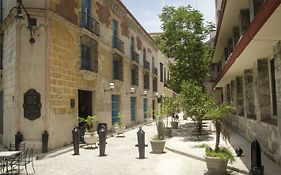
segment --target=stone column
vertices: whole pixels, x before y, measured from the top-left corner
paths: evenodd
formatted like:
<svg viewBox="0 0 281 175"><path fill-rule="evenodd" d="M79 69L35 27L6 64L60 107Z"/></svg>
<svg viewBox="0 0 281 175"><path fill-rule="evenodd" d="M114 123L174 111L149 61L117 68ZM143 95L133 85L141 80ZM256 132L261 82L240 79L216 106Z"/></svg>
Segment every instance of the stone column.
<svg viewBox="0 0 281 175"><path fill-rule="evenodd" d="M263 120L270 117L271 113L270 104L271 103L270 98L270 87L268 61L267 59L259 59L257 62L257 77L258 81L257 86L257 91L259 107L261 118L261 120Z"/></svg>
<svg viewBox="0 0 281 175"><path fill-rule="evenodd" d="M238 76L236 79L237 97L237 115L243 117L244 115L244 87L243 78L242 76Z"/></svg>
<svg viewBox="0 0 281 175"><path fill-rule="evenodd" d="M254 94L253 83L254 85L253 78L253 70L251 69L247 70L246 69L244 75L245 83L245 112L247 117L252 119L256 119L255 105L254 100Z"/></svg>
<svg viewBox="0 0 281 175"><path fill-rule="evenodd" d="M232 80L230 85L231 87L231 92L232 100L232 104L235 106L237 106L237 88L236 81L234 80Z"/></svg>

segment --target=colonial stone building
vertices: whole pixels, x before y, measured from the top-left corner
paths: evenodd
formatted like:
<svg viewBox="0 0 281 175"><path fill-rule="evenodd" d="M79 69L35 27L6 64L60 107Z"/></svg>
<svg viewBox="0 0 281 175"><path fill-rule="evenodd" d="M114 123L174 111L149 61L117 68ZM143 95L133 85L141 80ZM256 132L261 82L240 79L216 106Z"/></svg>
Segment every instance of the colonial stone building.
<svg viewBox="0 0 281 175"><path fill-rule="evenodd" d="M229 123L244 135L247 139L251 140L255 138L259 141L262 147L262 151L269 157L281 166L281 78L281 41L281 27L280 22L281 8L280 4L281 0L216 0L217 10L217 31L215 41L215 50L213 56L213 61L216 65L214 70L218 73L213 88L222 88L223 102L232 104L236 106L236 111L228 120Z"/></svg>
<svg viewBox="0 0 281 175"><path fill-rule="evenodd" d="M23 136L23 140L27 145L41 149L41 136L46 130L49 135L48 147L51 149L72 143L71 130L78 125L77 116L97 115L99 123L106 123L109 130L116 121L119 111L123 116L122 122L129 126L144 122L147 117L148 112L158 107L157 98L162 94L173 95L172 91L166 88L164 84L168 78L168 67L169 61L159 50L153 40L123 4L120 0L24 0L20 1L14 0L1 0L1 69L0 116L0 142L6 145L14 141L15 135L19 131Z"/></svg>

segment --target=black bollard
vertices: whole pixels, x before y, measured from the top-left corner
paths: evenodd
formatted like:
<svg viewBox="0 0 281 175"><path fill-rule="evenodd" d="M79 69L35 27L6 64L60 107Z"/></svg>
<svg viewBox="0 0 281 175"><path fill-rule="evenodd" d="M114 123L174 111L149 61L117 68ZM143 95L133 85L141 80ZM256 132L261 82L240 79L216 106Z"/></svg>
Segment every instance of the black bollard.
<svg viewBox="0 0 281 175"><path fill-rule="evenodd" d="M254 139L251 145L251 169L249 174L252 175L264 175L264 168L261 163L261 151L259 142L255 139Z"/></svg>
<svg viewBox="0 0 281 175"><path fill-rule="evenodd" d="M23 135L18 131L16 135L15 136L15 150L18 151L20 147L20 143L23 141Z"/></svg>
<svg viewBox="0 0 281 175"><path fill-rule="evenodd" d="M45 131L42 135L42 153L44 153L48 152L48 139L49 135L47 131Z"/></svg>
<svg viewBox="0 0 281 175"><path fill-rule="evenodd" d="M106 140L106 130L104 125L102 125L99 129L98 133L99 137L99 151L100 155L98 156L106 156L105 152Z"/></svg>
<svg viewBox="0 0 281 175"><path fill-rule="evenodd" d="M73 144L74 154L75 155L79 155L79 146L80 136L80 132L78 128L76 126L72 131Z"/></svg>
<svg viewBox="0 0 281 175"><path fill-rule="evenodd" d="M145 157L145 147L149 146L145 144L145 132L143 131L141 125L139 128L139 131L137 132L138 144L134 146L138 147L139 153L139 157L140 159L144 159Z"/></svg>

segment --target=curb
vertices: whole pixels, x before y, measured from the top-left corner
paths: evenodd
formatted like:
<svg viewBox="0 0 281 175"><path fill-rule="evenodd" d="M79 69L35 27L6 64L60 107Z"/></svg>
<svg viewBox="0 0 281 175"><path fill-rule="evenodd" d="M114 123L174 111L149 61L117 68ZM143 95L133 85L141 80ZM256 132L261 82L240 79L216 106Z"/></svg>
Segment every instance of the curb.
<svg viewBox="0 0 281 175"><path fill-rule="evenodd" d="M189 154L185 152L184 152L171 148L167 146L165 146L166 149L172 152L188 157L194 159L204 162L205 162L205 159L197 156L191 155L193 154ZM248 172L244 170L241 170L237 168L231 166L227 166L227 169L230 170L235 171L242 174L248 174Z"/></svg>

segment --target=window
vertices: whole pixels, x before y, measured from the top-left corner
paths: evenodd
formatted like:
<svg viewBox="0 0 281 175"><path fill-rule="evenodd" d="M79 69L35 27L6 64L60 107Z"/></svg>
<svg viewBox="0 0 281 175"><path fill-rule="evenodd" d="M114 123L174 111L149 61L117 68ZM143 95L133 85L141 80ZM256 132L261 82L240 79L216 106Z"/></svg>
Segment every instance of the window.
<svg viewBox="0 0 281 175"><path fill-rule="evenodd" d="M136 65L132 65L131 70L131 85L138 85L139 84L138 79L138 66Z"/></svg>
<svg viewBox="0 0 281 175"><path fill-rule="evenodd" d="M143 60L146 60L146 48L143 48Z"/></svg>
<svg viewBox="0 0 281 175"><path fill-rule="evenodd" d="M82 3L82 26L87 28L89 25L90 21L89 16L90 18L90 12L91 8L90 10L91 5L90 0L83 0Z"/></svg>
<svg viewBox="0 0 281 175"><path fill-rule="evenodd" d="M275 74L275 66L274 61L275 59L274 58L270 60L270 65L271 81L271 91L272 95L271 93L272 97L272 113L273 115L277 115L277 105L276 90Z"/></svg>
<svg viewBox="0 0 281 175"><path fill-rule="evenodd" d="M112 25L112 47L117 49L121 52L124 53L124 42L119 39L118 36L119 25L117 21L115 20L113 20Z"/></svg>
<svg viewBox="0 0 281 175"><path fill-rule="evenodd" d="M150 84L149 83L149 73L148 72L144 72L144 89L149 89Z"/></svg>
<svg viewBox="0 0 281 175"><path fill-rule="evenodd" d="M156 89L158 89L157 84L158 79L155 77L153 79L153 91L155 92L159 91Z"/></svg>
<svg viewBox="0 0 281 175"><path fill-rule="evenodd" d="M163 63L160 63L160 82L163 82Z"/></svg>
<svg viewBox="0 0 281 175"><path fill-rule="evenodd" d="M97 41L94 40L84 35L84 36L81 37L81 60L80 69L83 70L87 70L91 71L98 72L98 45Z"/></svg>
<svg viewBox="0 0 281 175"><path fill-rule="evenodd" d="M168 85L167 84L167 79L166 75L167 71L166 73L166 68L164 66L164 86Z"/></svg>
<svg viewBox="0 0 281 175"><path fill-rule="evenodd" d="M123 57L117 54L114 54L113 57L113 79L123 81Z"/></svg>

